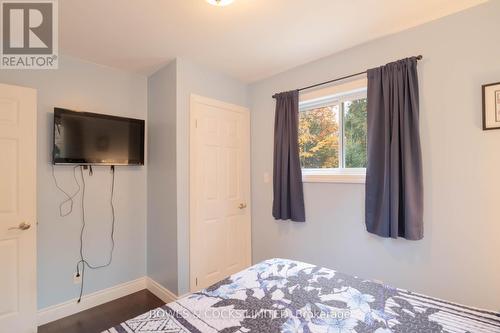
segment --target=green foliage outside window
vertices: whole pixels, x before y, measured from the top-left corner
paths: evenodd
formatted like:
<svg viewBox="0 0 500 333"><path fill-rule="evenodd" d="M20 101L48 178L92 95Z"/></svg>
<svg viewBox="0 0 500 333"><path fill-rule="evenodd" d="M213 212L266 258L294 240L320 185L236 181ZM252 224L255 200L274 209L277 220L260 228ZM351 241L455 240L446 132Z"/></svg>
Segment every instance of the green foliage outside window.
<svg viewBox="0 0 500 333"><path fill-rule="evenodd" d="M345 103L344 129L345 143L345 168L366 168L367 162L367 99L358 99L360 100L355 100L350 103Z"/></svg>
<svg viewBox="0 0 500 333"><path fill-rule="evenodd" d="M299 129L299 143L301 164L303 168L339 168L339 125L336 119L338 114L338 107L329 106L300 112Z"/></svg>
<svg viewBox="0 0 500 333"><path fill-rule="evenodd" d="M314 168L365 168L367 160L366 152L367 148L367 99L359 99L347 102L344 102L339 105L332 105L304 111L300 111L299 126L299 139L300 159L302 167L307 169ZM340 155L340 142L342 121L343 121L344 149L343 163ZM343 111L343 117L339 117L339 109Z"/></svg>

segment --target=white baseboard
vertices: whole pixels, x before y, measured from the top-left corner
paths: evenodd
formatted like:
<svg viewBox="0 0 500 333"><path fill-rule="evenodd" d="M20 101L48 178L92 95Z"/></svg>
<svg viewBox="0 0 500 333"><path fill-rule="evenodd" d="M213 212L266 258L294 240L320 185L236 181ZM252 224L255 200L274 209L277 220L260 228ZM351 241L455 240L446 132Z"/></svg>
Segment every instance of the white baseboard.
<svg viewBox="0 0 500 333"><path fill-rule="evenodd" d="M149 278L144 277L102 290L83 296L80 303L77 303L77 298L66 302L47 307L38 311L37 318L38 325L42 325L77 313L88 309L136 292L145 289L149 289ZM171 294L173 294L167 290Z"/></svg>
<svg viewBox="0 0 500 333"><path fill-rule="evenodd" d="M147 289L156 296L166 303L169 303L178 299L178 296L166 288L164 287L154 280L148 277L146 277Z"/></svg>
<svg viewBox="0 0 500 333"><path fill-rule="evenodd" d="M39 326L75 314L93 307L97 306L142 290L147 289L156 296L166 303L169 303L178 299L178 296L149 277L142 277L137 279L83 296L80 303L77 303L77 298L39 310L37 314L37 322Z"/></svg>

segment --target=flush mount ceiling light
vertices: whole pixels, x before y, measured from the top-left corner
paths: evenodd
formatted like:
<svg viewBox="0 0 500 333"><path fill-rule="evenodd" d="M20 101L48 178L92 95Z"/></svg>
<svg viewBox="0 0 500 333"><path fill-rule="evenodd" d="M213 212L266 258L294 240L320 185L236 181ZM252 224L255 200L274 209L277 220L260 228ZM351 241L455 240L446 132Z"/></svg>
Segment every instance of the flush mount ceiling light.
<svg viewBox="0 0 500 333"><path fill-rule="evenodd" d="M206 0L208 3L212 5L221 7L226 6L232 3L235 0Z"/></svg>

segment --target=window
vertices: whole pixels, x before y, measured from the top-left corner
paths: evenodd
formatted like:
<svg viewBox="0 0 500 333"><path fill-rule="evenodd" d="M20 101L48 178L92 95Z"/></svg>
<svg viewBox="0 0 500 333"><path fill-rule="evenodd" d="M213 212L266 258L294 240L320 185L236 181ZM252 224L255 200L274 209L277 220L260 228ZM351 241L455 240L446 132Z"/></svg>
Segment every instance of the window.
<svg viewBox="0 0 500 333"><path fill-rule="evenodd" d="M299 139L300 159L303 171L304 182L339 182L360 183L364 182L366 172L367 154L367 111L366 84L360 88L346 90L320 97L310 98L306 95L299 104ZM337 91L342 87L337 86Z"/></svg>

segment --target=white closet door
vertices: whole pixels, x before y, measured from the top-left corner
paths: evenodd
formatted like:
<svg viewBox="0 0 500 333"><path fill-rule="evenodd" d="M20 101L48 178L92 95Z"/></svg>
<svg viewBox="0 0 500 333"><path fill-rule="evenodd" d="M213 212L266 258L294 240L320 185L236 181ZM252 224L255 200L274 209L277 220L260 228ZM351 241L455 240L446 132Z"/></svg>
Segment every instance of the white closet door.
<svg viewBox="0 0 500 333"><path fill-rule="evenodd" d="M251 262L251 219L250 196L250 123L249 110L245 108L197 96L191 96L191 134L190 207L191 233L190 244L191 268L190 277L192 291L207 287L249 266Z"/></svg>
<svg viewBox="0 0 500 333"><path fill-rule="evenodd" d="M0 84L0 268L0 331L4 332L29 333L36 332L36 225L36 91L28 88Z"/></svg>

